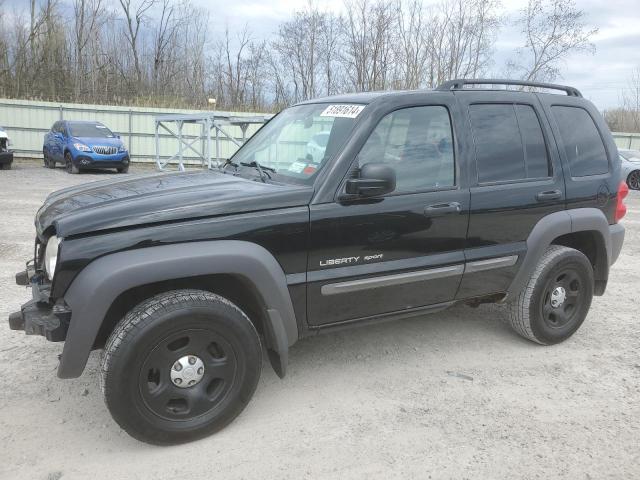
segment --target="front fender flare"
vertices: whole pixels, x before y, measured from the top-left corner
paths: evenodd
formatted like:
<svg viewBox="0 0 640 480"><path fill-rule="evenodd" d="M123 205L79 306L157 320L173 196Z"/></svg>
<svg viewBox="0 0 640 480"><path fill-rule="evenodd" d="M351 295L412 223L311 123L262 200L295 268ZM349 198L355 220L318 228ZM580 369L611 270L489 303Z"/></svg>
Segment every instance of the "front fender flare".
<svg viewBox="0 0 640 480"><path fill-rule="evenodd" d="M230 274L240 276L255 287L266 309L265 335L269 335L269 343L278 356L280 365L274 365L279 376L284 376L288 355L288 347L298 340L298 328L284 272L273 256L261 246L250 242L230 240L221 240L156 246L110 254L95 260L82 270L71 284L63 297L73 312L58 370L59 378L75 378L82 374L103 320L114 299L129 289L147 284L175 279L215 274Z"/></svg>

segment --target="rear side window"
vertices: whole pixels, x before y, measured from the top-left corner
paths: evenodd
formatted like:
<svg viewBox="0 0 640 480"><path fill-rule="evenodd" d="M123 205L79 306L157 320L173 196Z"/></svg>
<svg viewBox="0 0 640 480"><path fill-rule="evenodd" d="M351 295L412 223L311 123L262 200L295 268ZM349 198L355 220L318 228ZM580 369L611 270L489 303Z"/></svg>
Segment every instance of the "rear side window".
<svg viewBox="0 0 640 480"><path fill-rule="evenodd" d="M601 137L593 120L586 110L578 107L562 106L552 106L552 112L557 124L565 153L567 157L572 177L580 177L607 173L609 168L606 152Z"/></svg>
<svg viewBox="0 0 640 480"><path fill-rule="evenodd" d="M544 137L537 115L531 106L518 104L475 104L468 107L474 140L479 183L519 180L550 177L551 172Z"/></svg>

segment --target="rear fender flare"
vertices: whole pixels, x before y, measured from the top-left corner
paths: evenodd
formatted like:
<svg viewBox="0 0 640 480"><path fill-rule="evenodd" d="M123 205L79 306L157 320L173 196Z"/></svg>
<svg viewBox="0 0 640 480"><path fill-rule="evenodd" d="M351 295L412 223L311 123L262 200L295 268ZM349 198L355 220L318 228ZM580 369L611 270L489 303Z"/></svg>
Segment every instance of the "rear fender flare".
<svg viewBox="0 0 640 480"><path fill-rule="evenodd" d="M284 376L288 358L288 347L298 340L298 328L284 272L273 256L260 245L244 241L222 240L157 246L110 254L93 261L78 274L63 297L73 312L58 370L59 378L75 378L82 374L103 320L114 299L129 289L160 281L212 274L230 274L239 276L254 286L266 308L265 333L272 350L271 361L279 376Z"/></svg>
<svg viewBox="0 0 640 480"><path fill-rule="evenodd" d="M514 299L525 286L544 252L555 239L563 235L585 231L594 231L599 233L600 238L599 247L604 249L605 256L599 255L602 260L597 264L600 272L600 279L606 283L609 268L612 258L612 249L608 222L603 212L595 208L577 208L579 209L566 210L555 212L544 217L536 224L526 240L527 251L520 267L503 301Z"/></svg>

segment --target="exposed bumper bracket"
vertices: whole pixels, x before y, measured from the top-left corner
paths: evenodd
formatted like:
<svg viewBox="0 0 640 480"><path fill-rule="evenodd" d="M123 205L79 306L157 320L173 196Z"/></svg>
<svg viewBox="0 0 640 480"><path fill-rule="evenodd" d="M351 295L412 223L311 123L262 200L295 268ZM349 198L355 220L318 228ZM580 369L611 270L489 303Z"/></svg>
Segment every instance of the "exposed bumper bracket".
<svg viewBox="0 0 640 480"><path fill-rule="evenodd" d="M64 306L56 305L52 307L47 304L43 305L34 299L24 304L19 312L12 313L9 317L9 326L11 330L24 330L27 335L40 335L53 342L65 341L71 315L71 310Z"/></svg>

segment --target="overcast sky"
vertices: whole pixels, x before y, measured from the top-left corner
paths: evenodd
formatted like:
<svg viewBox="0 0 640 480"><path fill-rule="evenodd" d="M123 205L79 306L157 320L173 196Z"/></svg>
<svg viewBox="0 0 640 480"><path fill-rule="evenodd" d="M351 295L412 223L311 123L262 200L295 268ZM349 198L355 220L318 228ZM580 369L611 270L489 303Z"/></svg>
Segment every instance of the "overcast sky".
<svg viewBox="0 0 640 480"><path fill-rule="evenodd" d="M601 109L613 107L619 104L620 90L628 84L628 79L634 67L640 67L640 0L577 0L576 5L586 13L586 21L600 30L593 40L596 47L595 54L573 54L561 68L563 78L558 80L578 88ZM230 29L240 28L247 24L257 38L276 31L278 23L289 18L294 10L304 8L307 0L192 0L197 4L209 9L211 17L211 28L222 31L228 22ZM497 39L494 71L500 73L506 59L513 55L522 40L517 27L508 26L527 1L502 0L508 15ZM342 0L325 0L316 2L319 7L338 12L342 12Z"/></svg>

